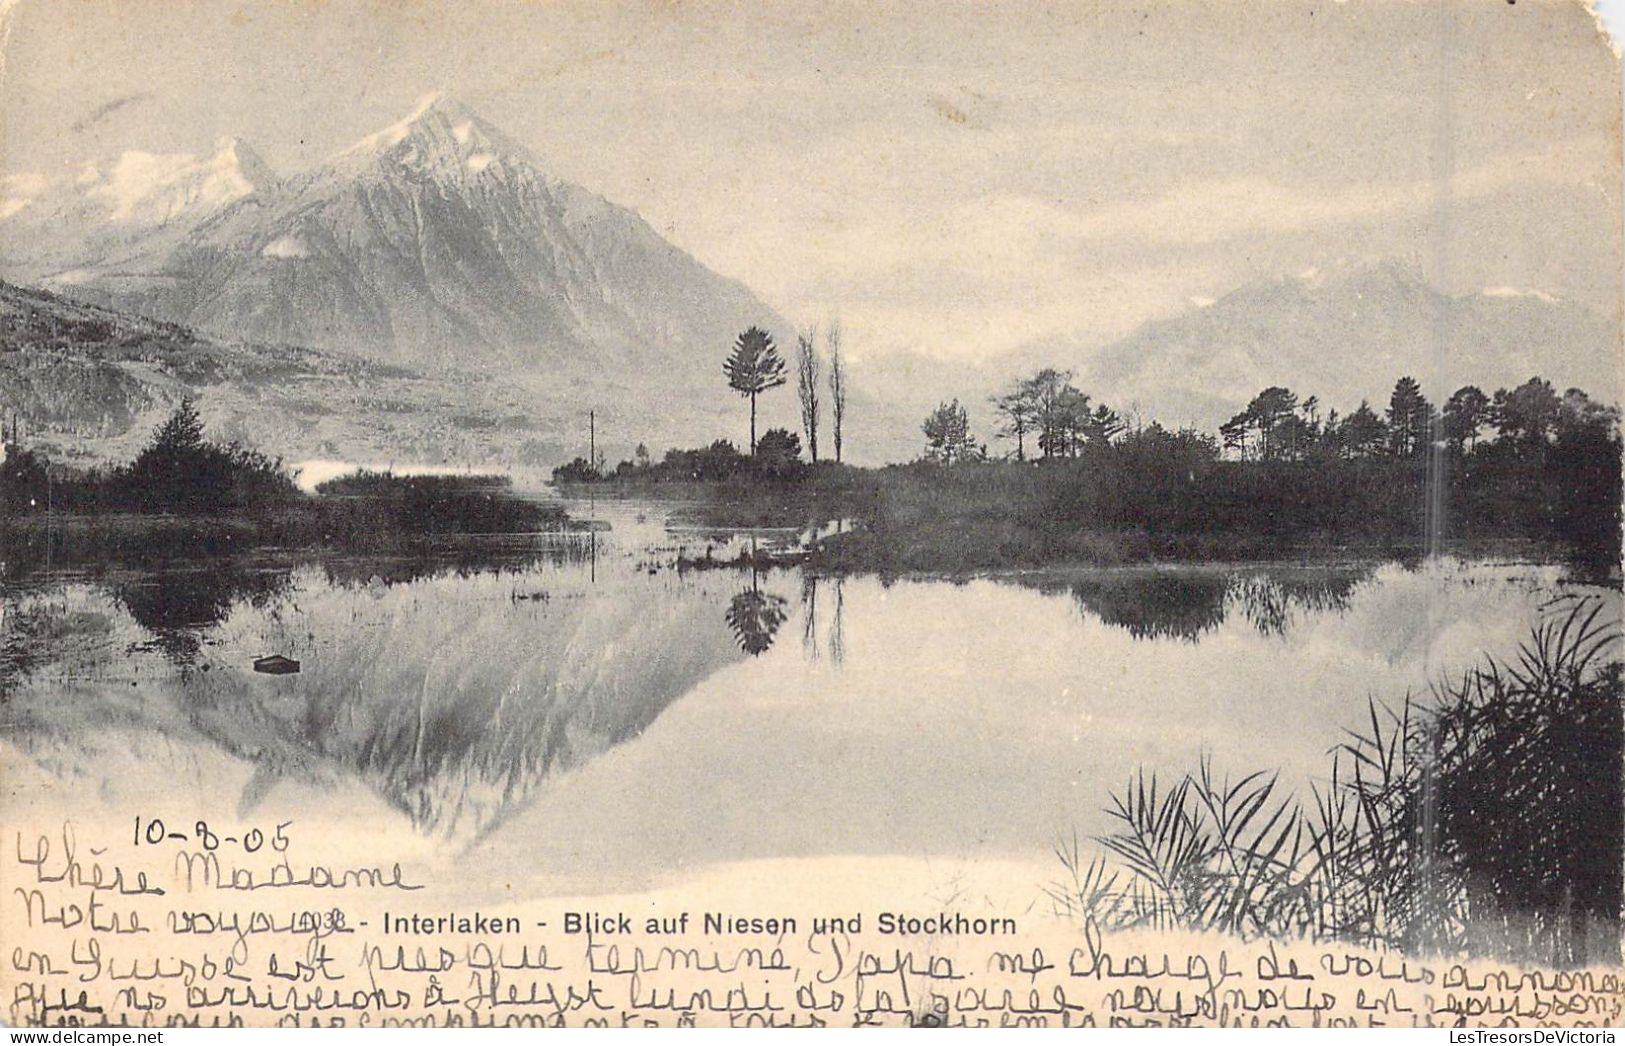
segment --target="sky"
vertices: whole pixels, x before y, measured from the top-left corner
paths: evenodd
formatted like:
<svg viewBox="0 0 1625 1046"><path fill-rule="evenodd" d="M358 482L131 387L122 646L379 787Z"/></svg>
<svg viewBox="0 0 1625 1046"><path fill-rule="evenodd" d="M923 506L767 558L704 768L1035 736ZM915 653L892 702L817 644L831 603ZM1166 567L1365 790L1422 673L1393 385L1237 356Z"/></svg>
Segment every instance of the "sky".
<svg viewBox="0 0 1625 1046"><path fill-rule="evenodd" d="M1261 278L1401 259L1451 293L1515 287L1578 300L1610 317L1619 314L1621 259L1619 66L1587 9L1569 0L1194 0L978 3L714 2L415 2L411 0L0 0L0 173L9 189L129 150L201 153L224 135L243 137L282 175L300 171L410 111L425 92L445 89L532 149L553 173L631 207L714 270L740 279L798 325L839 315L854 353L976 361L1051 341L1094 346Z"/></svg>

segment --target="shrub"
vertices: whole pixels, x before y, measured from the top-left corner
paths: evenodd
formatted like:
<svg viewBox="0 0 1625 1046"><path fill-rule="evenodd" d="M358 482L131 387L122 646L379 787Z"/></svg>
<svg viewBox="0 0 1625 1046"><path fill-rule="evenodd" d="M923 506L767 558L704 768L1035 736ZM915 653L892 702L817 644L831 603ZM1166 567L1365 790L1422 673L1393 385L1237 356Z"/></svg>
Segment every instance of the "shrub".
<svg viewBox="0 0 1625 1046"><path fill-rule="evenodd" d="M775 428L764 433L758 441L755 456L751 461L751 471L767 478L781 481L799 478L807 469L801 458L800 438L785 428Z"/></svg>
<svg viewBox="0 0 1625 1046"><path fill-rule="evenodd" d="M554 468L552 472L552 478L555 483L564 482L593 482L602 478L597 469L584 458L578 457L568 463Z"/></svg>
<svg viewBox="0 0 1625 1046"><path fill-rule="evenodd" d="M18 515L45 510L49 494L47 490L48 480L45 461L33 451L9 444L5 449L5 458L0 463L0 506L6 513Z"/></svg>

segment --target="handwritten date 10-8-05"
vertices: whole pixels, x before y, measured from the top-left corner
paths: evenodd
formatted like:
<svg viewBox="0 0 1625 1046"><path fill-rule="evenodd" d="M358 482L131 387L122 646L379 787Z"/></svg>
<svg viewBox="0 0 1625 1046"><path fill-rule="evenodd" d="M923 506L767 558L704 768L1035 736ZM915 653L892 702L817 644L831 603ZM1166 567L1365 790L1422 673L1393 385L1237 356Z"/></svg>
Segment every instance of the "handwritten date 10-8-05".
<svg viewBox="0 0 1625 1046"><path fill-rule="evenodd" d="M157 845L168 841L195 842L207 851L214 851L224 845L240 846L245 853L256 853L268 844L276 852L285 852L290 844L285 830L294 822L279 822L269 836L259 827L250 827L246 830L227 834L210 826L207 821L199 820L195 822L190 833L170 829L162 819L138 816L134 820L133 841L135 845Z"/></svg>

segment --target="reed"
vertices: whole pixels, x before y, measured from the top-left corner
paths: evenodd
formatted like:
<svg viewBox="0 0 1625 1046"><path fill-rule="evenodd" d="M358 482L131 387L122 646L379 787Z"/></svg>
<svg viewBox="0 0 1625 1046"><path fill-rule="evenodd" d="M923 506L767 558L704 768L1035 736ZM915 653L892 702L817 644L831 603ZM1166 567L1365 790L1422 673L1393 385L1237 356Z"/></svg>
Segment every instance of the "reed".
<svg viewBox="0 0 1625 1046"><path fill-rule="evenodd" d="M1330 753L1329 777L1312 785L1308 796L1286 793L1276 775L1257 771L1234 780L1217 774L1209 758L1170 786L1143 770L1110 803L1115 829L1097 840L1100 850L1086 857L1076 839L1056 850L1066 875L1046 890L1059 911L1112 928L1192 929L1244 936L1344 941L1420 955L1468 954L1561 967L1619 961L1625 866L1625 741L1618 621L1606 616L1603 600L1586 597L1557 604L1511 657L1491 658L1432 689L1430 700L1404 699L1392 707L1371 699L1366 722Z"/></svg>

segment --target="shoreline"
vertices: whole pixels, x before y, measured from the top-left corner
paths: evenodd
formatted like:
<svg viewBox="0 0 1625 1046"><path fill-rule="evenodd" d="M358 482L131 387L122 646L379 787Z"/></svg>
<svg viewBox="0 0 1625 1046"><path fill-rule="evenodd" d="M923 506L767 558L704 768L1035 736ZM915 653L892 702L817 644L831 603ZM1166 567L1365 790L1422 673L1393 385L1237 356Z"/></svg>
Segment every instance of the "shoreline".
<svg viewBox="0 0 1625 1046"><path fill-rule="evenodd" d="M732 557L675 555L669 565L679 572L717 570L800 570L822 577L876 576L911 580L1039 580L1081 573L1127 576L1260 568L1283 569L1369 566L1389 562L1415 564L1434 556L1474 561L1500 561L1565 566L1581 581L1619 590L1623 587L1617 564L1595 564L1557 544L1524 537L1463 538L1444 542L1432 552L1420 543L1306 541L1276 544L1215 541L1170 546L1164 553L1143 533L1080 532L1079 538L1105 554L1079 555L1074 547L1050 558L1015 559L993 549L989 558L956 556L963 547L941 547L922 541L886 546L897 538L868 530L861 522L855 530L822 538L807 546L742 550ZM375 529L356 542L353 534L316 536L308 522L245 514L59 514L0 519L0 536L10 554L0 560L0 572L15 580L44 568L48 554L57 569L144 567L229 560L262 560L277 564L328 558L454 558L467 553L488 555L495 567L508 558L559 551L601 525L566 515L562 500L556 518L544 529L487 532ZM695 504L692 499L621 496L612 500L681 506ZM784 531L797 528L745 525L727 527L743 531Z"/></svg>

